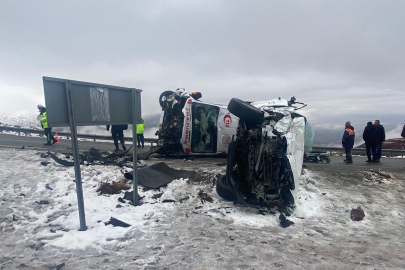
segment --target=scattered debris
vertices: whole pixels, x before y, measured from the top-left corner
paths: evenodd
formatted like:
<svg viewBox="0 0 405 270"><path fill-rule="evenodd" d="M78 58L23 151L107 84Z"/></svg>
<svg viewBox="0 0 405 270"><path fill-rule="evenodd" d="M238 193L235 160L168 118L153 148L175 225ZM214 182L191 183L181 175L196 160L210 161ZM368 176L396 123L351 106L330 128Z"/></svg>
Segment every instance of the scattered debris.
<svg viewBox="0 0 405 270"><path fill-rule="evenodd" d="M37 201L34 202L41 205L43 205L49 204L49 201L47 200L41 200L39 202Z"/></svg>
<svg viewBox="0 0 405 270"><path fill-rule="evenodd" d="M44 166L46 166L52 162L44 161L42 161L40 164Z"/></svg>
<svg viewBox="0 0 405 270"><path fill-rule="evenodd" d="M40 156L42 158L48 158L49 156L49 154L47 153L41 153Z"/></svg>
<svg viewBox="0 0 405 270"><path fill-rule="evenodd" d="M227 164L227 163L225 160L224 162L216 163L214 163L214 165L221 166L226 166Z"/></svg>
<svg viewBox="0 0 405 270"><path fill-rule="evenodd" d="M189 196L185 196L187 197L181 198L180 197L179 202L182 203L184 203L182 202L191 198Z"/></svg>
<svg viewBox="0 0 405 270"><path fill-rule="evenodd" d="M118 194L122 192L124 190L129 190L130 188L128 185L122 182L115 182L113 181L112 183L104 182L106 183L101 183L97 190L97 192L100 192L100 195L107 194Z"/></svg>
<svg viewBox="0 0 405 270"><path fill-rule="evenodd" d="M128 157L125 157L129 151L133 147L131 147L125 151L116 153L116 152L110 153L112 152L100 152L100 149L92 148L88 151L80 154L80 164L93 165L93 164L102 165L114 165L122 167L123 166L130 161L132 165L133 158L132 155L128 155ZM64 166L74 166L74 162L66 160L59 158L54 154L48 151L48 155L58 163ZM70 156L65 156L66 158L70 158Z"/></svg>
<svg viewBox="0 0 405 270"><path fill-rule="evenodd" d="M49 184L45 184L47 185L45 187L50 190L52 190L54 189L50 187Z"/></svg>
<svg viewBox="0 0 405 270"><path fill-rule="evenodd" d="M161 197L164 193L162 192L157 194L156 194L152 196L152 199L157 199Z"/></svg>
<svg viewBox="0 0 405 270"><path fill-rule="evenodd" d="M211 202L211 203L213 202L213 198L203 191L201 189L198 194L199 198L201 199L202 203L207 202Z"/></svg>
<svg viewBox="0 0 405 270"><path fill-rule="evenodd" d="M365 217L365 213L364 212L361 208L360 206L356 208L354 208L352 209L350 215L351 219L354 221L360 221Z"/></svg>
<svg viewBox="0 0 405 270"><path fill-rule="evenodd" d="M109 225L113 225L115 227L128 227L132 226L128 224L115 218L111 217L109 221L104 223L106 226Z"/></svg>
<svg viewBox="0 0 405 270"><path fill-rule="evenodd" d="M18 221L20 219L15 215L13 213L13 221Z"/></svg>
<svg viewBox="0 0 405 270"><path fill-rule="evenodd" d="M165 199L161 202L166 203L175 203L176 201L172 199Z"/></svg>
<svg viewBox="0 0 405 270"><path fill-rule="evenodd" d="M180 178L186 179L191 177L194 173L194 171L179 170L171 168L165 162L161 162L153 165L142 168L138 170L138 183L145 187L148 187L154 189L164 186L176 179L182 179ZM124 174L125 178L131 180L133 179L133 171Z"/></svg>
<svg viewBox="0 0 405 270"><path fill-rule="evenodd" d="M131 201L133 204L133 191L126 191L124 195L124 198L123 199ZM141 200L145 196L141 197L138 192L138 200Z"/></svg>
<svg viewBox="0 0 405 270"><path fill-rule="evenodd" d="M70 166L74 166L74 162L70 162L70 161L63 160L59 158L54 154L52 154L49 150L48 152L49 156L56 162L64 166L68 167Z"/></svg>
<svg viewBox="0 0 405 270"><path fill-rule="evenodd" d="M24 150L25 148L25 146L23 146L19 149Z"/></svg>
<svg viewBox="0 0 405 270"><path fill-rule="evenodd" d="M366 182L373 182L381 184L386 184L390 182L390 180L392 180L395 178L390 173L382 171L378 171L371 169L370 170L360 171L359 173L363 178Z"/></svg>
<svg viewBox="0 0 405 270"><path fill-rule="evenodd" d="M289 226L294 224L294 222L287 219L284 215L285 214L280 214L279 218L280 220L280 225L284 228L290 227Z"/></svg>
<svg viewBox="0 0 405 270"><path fill-rule="evenodd" d="M61 263L63 264L56 265L56 266L51 269L53 270L58 270L62 269L65 265L65 263Z"/></svg>

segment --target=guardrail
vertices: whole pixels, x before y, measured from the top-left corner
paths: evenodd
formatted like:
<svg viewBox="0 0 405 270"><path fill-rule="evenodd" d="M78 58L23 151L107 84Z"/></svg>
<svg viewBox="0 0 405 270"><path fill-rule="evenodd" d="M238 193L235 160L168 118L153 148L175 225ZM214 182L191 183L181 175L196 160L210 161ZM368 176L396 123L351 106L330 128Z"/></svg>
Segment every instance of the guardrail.
<svg viewBox="0 0 405 270"><path fill-rule="evenodd" d="M382 155L387 156L400 156L398 155L404 156L405 154L405 150L395 149L382 149ZM344 149L343 148L333 147L313 147L313 151L320 151L333 152L340 152L344 153ZM352 154L366 154L366 149L364 148L353 148L352 150Z"/></svg>
<svg viewBox="0 0 405 270"><path fill-rule="evenodd" d="M44 134L43 130L28 129L4 126L0 126L0 131L7 131L16 132L20 134L23 133ZM77 137L80 138L93 139L93 141L100 140L112 140L111 136L96 135L86 134L77 134ZM157 144L158 139L152 138L144 138L144 143L150 143L152 147L154 145L152 144ZM71 134L66 132L61 132L57 131L59 136L71 137ZM125 141L132 141L132 137L124 137Z"/></svg>
<svg viewBox="0 0 405 270"><path fill-rule="evenodd" d="M0 126L0 131L11 131L19 133L26 133L43 134L43 130L28 129L12 127L4 126ZM382 149L382 155L389 156L400 156L398 155L405 156L405 150L395 149ZM77 137L82 138L93 139L94 141L99 140L112 140L111 136L94 135L88 134L78 134ZM313 147L313 151L339 152L344 152L344 148L334 147L322 147L316 146L318 147ZM352 151L353 154L366 154L366 148L353 148ZM144 138L145 143L151 143L151 147L153 144L157 144L158 139L152 138ZM70 133L62 132L58 132L58 135L63 136L70 137L71 135ZM125 140L128 141L132 141L132 137L126 137Z"/></svg>

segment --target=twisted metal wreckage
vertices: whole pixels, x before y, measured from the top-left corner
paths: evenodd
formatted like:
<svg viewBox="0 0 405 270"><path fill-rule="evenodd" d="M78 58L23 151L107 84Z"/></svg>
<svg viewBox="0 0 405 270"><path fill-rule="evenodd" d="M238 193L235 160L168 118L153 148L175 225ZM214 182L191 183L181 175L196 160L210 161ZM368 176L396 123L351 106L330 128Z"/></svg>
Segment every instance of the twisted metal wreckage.
<svg viewBox="0 0 405 270"><path fill-rule="evenodd" d="M305 135L309 129L311 133L307 137L312 139L313 133L305 117L295 112L307 105L298 101L293 97L288 101L280 98L266 101L248 102L233 98L228 105L210 104L200 101L201 93L196 92L189 94L183 88L176 91L166 91L161 94L159 100L162 110L158 132L159 142L155 152L164 155L193 154L197 155L218 154L227 154L227 164L226 175L217 181L217 193L225 199L255 207L266 207L279 202L292 205L299 185L301 171L304 154L304 145L310 146L310 140L305 141Z"/></svg>

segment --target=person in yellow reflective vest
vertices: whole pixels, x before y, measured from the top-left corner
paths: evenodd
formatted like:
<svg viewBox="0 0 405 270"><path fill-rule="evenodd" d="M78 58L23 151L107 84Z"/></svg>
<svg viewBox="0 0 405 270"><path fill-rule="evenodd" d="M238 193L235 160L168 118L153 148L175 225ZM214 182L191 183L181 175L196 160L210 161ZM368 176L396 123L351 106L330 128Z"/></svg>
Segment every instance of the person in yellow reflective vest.
<svg viewBox="0 0 405 270"><path fill-rule="evenodd" d="M142 144L142 148L144 148L144 121L142 118L142 123L138 124L137 125L137 147L140 148Z"/></svg>
<svg viewBox="0 0 405 270"><path fill-rule="evenodd" d="M44 132L45 136L47 139L47 143L43 144L46 145L50 145L54 144L59 141L55 139L51 132L52 128L53 127L48 126L46 108L42 105L38 105L37 107L39 111L39 115L38 115L37 119L41 124L42 128L44 128Z"/></svg>

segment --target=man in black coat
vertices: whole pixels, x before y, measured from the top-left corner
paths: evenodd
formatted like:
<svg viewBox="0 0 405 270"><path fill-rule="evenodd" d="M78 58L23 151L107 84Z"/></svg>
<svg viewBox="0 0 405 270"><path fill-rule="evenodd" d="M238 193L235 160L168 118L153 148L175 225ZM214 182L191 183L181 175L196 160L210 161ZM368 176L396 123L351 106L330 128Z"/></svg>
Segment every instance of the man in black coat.
<svg viewBox="0 0 405 270"><path fill-rule="evenodd" d="M378 136L378 134L377 127L370 122L368 122L367 125L364 130L363 135L363 140L365 141L367 154L368 160L365 162L370 162L375 161L376 157L376 144ZM371 156L371 152L372 154L372 159Z"/></svg>
<svg viewBox="0 0 405 270"><path fill-rule="evenodd" d="M111 132L115 147L116 147L115 151L119 151L120 150L118 144L118 138L122 146L122 147L124 151L126 150L123 131L128 129L128 125L112 125L111 128ZM107 132L110 128L110 125L107 125L106 130L107 128Z"/></svg>
<svg viewBox="0 0 405 270"><path fill-rule="evenodd" d="M377 132L376 151L376 156L374 161L376 162L380 162L381 155L382 145L385 141L385 130L383 126L381 125L379 120L375 120L374 124L376 127L378 132Z"/></svg>
<svg viewBox="0 0 405 270"><path fill-rule="evenodd" d="M342 145L345 150L346 155L346 159L344 161L347 163L353 163L351 151L354 145L354 141L355 135L354 127L352 126L350 121L347 121L345 124L345 129L342 140Z"/></svg>

